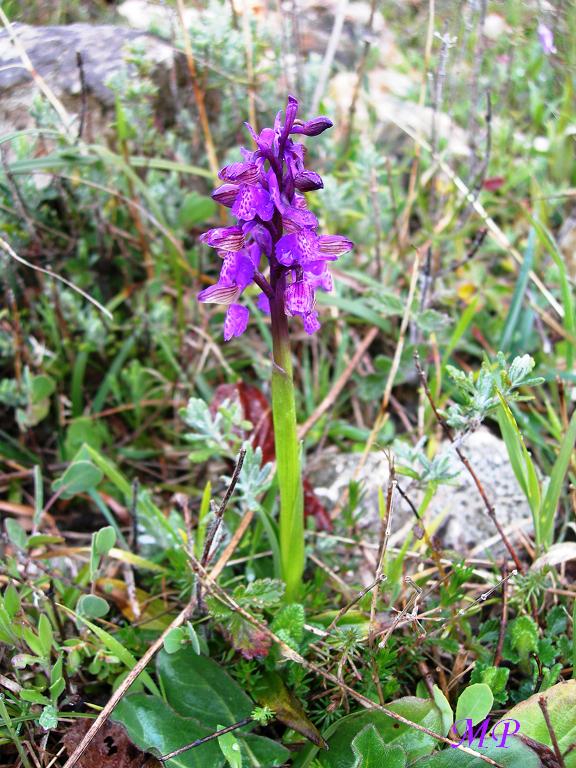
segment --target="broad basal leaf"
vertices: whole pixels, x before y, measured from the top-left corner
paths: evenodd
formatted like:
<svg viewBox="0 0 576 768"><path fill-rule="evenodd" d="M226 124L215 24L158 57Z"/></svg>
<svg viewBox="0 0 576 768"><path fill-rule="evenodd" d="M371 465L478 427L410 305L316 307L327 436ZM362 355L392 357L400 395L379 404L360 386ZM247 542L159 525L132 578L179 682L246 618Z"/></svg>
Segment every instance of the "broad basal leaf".
<svg viewBox="0 0 576 768"><path fill-rule="evenodd" d="M192 648L188 647L171 655L162 650L157 657L157 669L168 703L182 716L195 718L212 731L216 731L219 724L227 726L249 716L254 706L253 702L219 664L208 657L196 654Z"/></svg>
<svg viewBox="0 0 576 768"><path fill-rule="evenodd" d="M535 695L517 705L507 713L506 718L512 718L520 722L520 733L550 747L552 743L550 736L539 702L540 697L545 700L552 726L556 735L561 752L565 752L572 744L576 743L576 679L567 682L558 684L541 693ZM564 759L566 768L576 768L576 750L572 750Z"/></svg>
<svg viewBox="0 0 576 768"><path fill-rule="evenodd" d="M151 751L159 756L166 754L198 739L210 735L213 730L193 718L182 717L158 697L137 693L125 696L116 707L112 715L112 720L124 725L131 740L143 751ZM214 740L190 750L166 762L167 768L223 768L225 760L216 740Z"/></svg>
<svg viewBox="0 0 576 768"><path fill-rule="evenodd" d="M259 704L268 706L275 714L278 720L304 736L319 747L325 748L326 743L316 728L307 716L301 703L286 687L280 675L274 672L263 673L256 692Z"/></svg>
<svg viewBox="0 0 576 768"><path fill-rule="evenodd" d="M484 742L481 748L477 740L470 744L466 741L465 745L492 759L504 768L545 768L535 751L523 743L517 737L511 736L506 740L505 748L497 746L496 742L489 740ZM441 751L425 757L409 764L409 768L488 768L488 763L480 759L467 754L461 750L448 747Z"/></svg>
<svg viewBox="0 0 576 768"><path fill-rule="evenodd" d="M393 719L389 716L377 710L366 710L342 718L327 729L323 735L328 743L329 751L321 752L314 748L307 749L296 761L295 765L299 768L309 768L315 759L322 768L354 768L356 758L352 749L352 741L366 727L372 725L386 746L398 745L403 748L409 761L431 753L436 744L435 740L426 734ZM387 705L388 709L437 733L441 733L443 726L443 714L432 700L413 697L405 697Z"/></svg>

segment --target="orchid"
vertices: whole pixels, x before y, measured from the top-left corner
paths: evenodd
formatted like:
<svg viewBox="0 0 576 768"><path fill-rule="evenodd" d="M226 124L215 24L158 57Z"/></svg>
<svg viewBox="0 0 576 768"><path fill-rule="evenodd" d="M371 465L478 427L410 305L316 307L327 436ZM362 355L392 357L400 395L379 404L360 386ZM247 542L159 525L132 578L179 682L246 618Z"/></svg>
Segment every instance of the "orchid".
<svg viewBox="0 0 576 768"><path fill-rule="evenodd" d="M352 242L341 235L317 235L318 220L307 207L304 193L321 189L324 183L318 174L305 168L303 145L294 141L292 135L316 136L333 125L326 116L303 122L297 118L298 101L290 95L283 118L279 111L273 128L264 128L258 135L251 126L247 126L256 146L254 152L242 148L243 161L233 163L221 169L219 177L223 184L214 191L212 197L219 203L229 208L237 221L237 225L212 229L201 235L201 241L215 249L222 260L220 275L216 284L201 291L197 298L202 302L228 305L224 326L225 341L243 334L249 322L249 309L237 302L244 290L254 283L261 291L257 304L260 311L271 312L273 304L281 315L301 317L305 331L310 335L320 328L315 302L315 290L331 291L333 283L327 264L352 248Z"/></svg>
<svg viewBox="0 0 576 768"><path fill-rule="evenodd" d="M305 168L304 146L290 138L295 135L316 136L332 126L332 121L322 116L306 121L298 119L298 101L289 95L284 115L278 112L273 128L265 128L259 133L247 125L256 149L241 149L242 161L230 164L220 170L219 177L223 183L212 195L217 202L229 208L237 223L231 226L211 229L200 237L202 242L215 249L222 262L218 282L198 293L199 302L227 304L223 337L227 341L244 333L249 323L249 309L238 301L245 290L254 284L261 290L256 304L259 310L271 315L273 364L272 369L272 407L275 440L276 472L280 498L279 531L280 573L286 584L286 600L295 600L300 595L305 562L303 499L300 450L297 432L296 408L288 327L288 317L299 317L307 334L319 331L320 323L315 306L317 290L330 291L334 287L328 265L353 247L352 242L344 236L318 234L318 219L307 207L305 193L321 189L324 183L318 174Z"/></svg>

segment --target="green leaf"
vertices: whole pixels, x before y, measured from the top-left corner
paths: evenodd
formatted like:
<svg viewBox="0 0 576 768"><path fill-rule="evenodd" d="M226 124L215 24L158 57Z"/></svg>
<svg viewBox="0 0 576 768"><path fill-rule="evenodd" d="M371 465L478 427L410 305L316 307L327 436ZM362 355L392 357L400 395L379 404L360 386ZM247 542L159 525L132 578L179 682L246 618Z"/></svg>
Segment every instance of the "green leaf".
<svg viewBox="0 0 576 768"><path fill-rule="evenodd" d="M198 520L196 536L194 545L196 557L200 560L204 545L208 515L210 511L210 503L212 490L210 481L207 481L203 492L198 515Z"/></svg>
<svg viewBox="0 0 576 768"><path fill-rule="evenodd" d="M102 471L91 462L83 460L75 462L69 466L62 476L52 483L52 488L54 492L62 491L60 494L63 499L67 499L96 487L101 481L103 477Z"/></svg>
<svg viewBox="0 0 576 768"><path fill-rule="evenodd" d="M111 715L112 720L122 724L126 729L129 737L142 751L152 751L157 755L164 755L198 739L208 736L215 730L208 727L203 721L183 716L158 697L135 692L123 697ZM187 751L165 763L168 768L223 768L224 760L217 742L213 740Z"/></svg>
<svg viewBox="0 0 576 768"><path fill-rule="evenodd" d="M55 381L46 375L41 374L33 377L30 384L30 397L32 404L36 405L52 395L56 386Z"/></svg>
<svg viewBox="0 0 576 768"><path fill-rule="evenodd" d="M403 299L391 291L379 287L378 292L370 295L370 305L376 309L380 313L384 316L399 316L403 315L405 308L405 304Z"/></svg>
<svg viewBox="0 0 576 768"><path fill-rule="evenodd" d="M400 745L395 745L387 748L375 727L370 723L352 740L352 749L356 758L353 768L382 768L384 765L387 768L404 768L406 765L406 754Z"/></svg>
<svg viewBox="0 0 576 768"><path fill-rule="evenodd" d="M243 733L243 736L238 735L241 746L243 758L254 768L264 768L268 767L273 768L288 765L292 754L285 746L265 737L247 733Z"/></svg>
<svg viewBox="0 0 576 768"><path fill-rule="evenodd" d="M88 627L100 640L109 651L120 659L128 669L132 669L136 665L137 661L127 649L112 635L80 614L73 611L67 607L61 604L56 605L81 623ZM154 694L160 694L159 689L146 671L142 671L138 679Z"/></svg>
<svg viewBox="0 0 576 768"><path fill-rule="evenodd" d="M498 413L498 421L507 450L511 465L519 484L527 498L534 520L536 530L539 531L539 521L541 500L540 485L534 464L526 448L523 437L511 410L499 391L497 392L501 407Z"/></svg>
<svg viewBox="0 0 576 768"><path fill-rule="evenodd" d="M214 216L216 211L216 204L211 198L194 191L192 191L183 198L178 215L178 222L179 226L185 229L191 228L203 224Z"/></svg>
<svg viewBox="0 0 576 768"><path fill-rule="evenodd" d="M43 649L43 645L40 639L36 633L29 627L25 626L22 630L22 635L23 639L27 645L34 654L39 657L44 657Z"/></svg>
<svg viewBox="0 0 576 768"><path fill-rule="evenodd" d="M17 548L22 550L26 548L27 540L26 534L24 530L14 518L6 518L5 523L5 527L6 533L11 543Z"/></svg>
<svg viewBox="0 0 576 768"><path fill-rule="evenodd" d="M58 714L56 708L51 704L47 704L44 708L39 718L39 722L40 726L46 730L50 730L56 728L58 724Z"/></svg>
<svg viewBox="0 0 576 768"><path fill-rule="evenodd" d="M49 657L52 648L53 640L53 631L51 623L47 615L41 613L38 624L38 635L42 650L42 656Z"/></svg>
<svg viewBox="0 0 576 768"><path fill-rule="evenodd" d="M519 616L510 623L508 631L513 649L517 651L521 660L526 660L531 652L537 652L538 648L538 627L532 618L528 616Z"/></svg>
<svg viewBox="0 0 576 768"><path fill-rule="evenodd" d="M490 687L496 702L502 704L506 702L508 698L507 686L510 670L505 667L498 667L490 666L484 667L478 662L477 662L472 675L472 683L480 682L484 683Z"/></svg>
<svg viewBox="0 0 576 768"><path fill-rule="evenodd" d="M218 737L218 744L230 768L242 768L242 760L240 744L233 732L229 732ZM226 726L219 725L218 730L223 728Z"/></svg>
<svg viewBox="0 0 576 768"><path fill-rule="evenodd" d="M518 326L524 299L527 290L535 252L535 234L534 229L531 229L529 235L528 242L521 267L516 282L505 323L502 332L499 348L506 352L510 351L514 337L515 332Z"/></svg>
<svg viewBox="0 0 576 768"><path fill-rule="evenodd" d="M276 616L273 621L271 627L272 631L277 634L292 647L297 649L303 638L304 632L305 615L304 608L301 604L294 603L284 607Z"/></svg>
<svg viewBox="0 0 576 768"><path fill-rule="evenodd" d="M60 544L64 542L64 538L60 536L55 535L43 534L34 534L29 537L26 545L27 549L30 549L48 544Z"/></svg>
<svg viewBox="0 0 576 768"><path fill-rule="evenodd" d="M50 704L50 700L46 696L42 694L38 691L33 689L22 689L19 695L21 700L35 704L46 705Z"/></svg>
<svg viewBox="0 0 576 768"><path fill-rule="evenodd" d="M227 673L220 665L208 657L196 654L190 646L171 654L161 651L157 658L157 671L167 700L171 706L183 716L196 718L214 732L222 722L226 727L249 716L253 708L253 702L242 689Z"/></svg>
<svg viewBox="0 0 576 768"><path fill-rule="evenodd" d="M549 747L552 746L549 732L539 704L539 699L544 697L552 726L556 735L561 752L565 753L571 745L576 742L576 680L572 680L552 686L547 690L534 695L517 705L508 712L506 718L516 719L520 724L520 733ZM576 751L572 750L564 758L565 768L576 768Z"/></svg>
<svg viewBox="0 0 576 768"><path fill-rule="evenodd" d="M234 596L235 600L245 607L255 608L257 610L277 605L282 599L284 592L284 585L280 580L268 578L257 579L247 585L241 585L236 588L234 592Z"/></svg>
<svg viewBox="0 0 576 768"><path fill-rule="evenodd" d="M513 360L508 370L508 376L512 387L516 387L522 385L535 366L535 360L530 355L526 354L521 356L516 356Z"/></svg>
<svg viewBox="0 0 576 768"><path fill-rule="evenodd" d="M451 324L451 318L446 314L433 309L428 309L416 315L416 323L420 329L427 333L438 333L447 329Z"/></svg>
<svg viewBox="0 0 576 768"><path fill-rule="evenodd" d="M94 535L94 549L96 553L101 556L107 555L115 545L117 537L116 532L112 526L106 526L98 530Z"/></svg>
<svg viewBox="0 0 576 768"><path fill-rule="evenodd" d="M186 630L181 627L175 627L165 637L163 643L164 650L169 654L175 653L182 648L183 643L186 641L187 634Z"/></svg>
<svg viewBox="0 0 576 768"><path fill-rule="evenodd" d="M463 745L475 750L484 756L490 758L505 768L542 768L542 764L536 752L512 735L506 742L506 748L498 747L496 743L491 741L489 736L481 748L477 740L471 744L467 742ZM479 758L469 755L461 750L453 748L448 748L410 764L410 768L487 768L487 763Z"/></svg>
<svg viewBox="0 0 576 768"><path fill-rule="evenodd" d="M443 735L447 734L452 726L454 719L453 712L449 702L441 690L437 685L433 685L433 698L436 705L441 713L442 719L442 725L440 731Z"/></svg>
<svg viewBox="0 0 576 768"><path fill-rule="evenodd" d="M354 738L368 725L373 725L387 747L398 745L403 748L409 762L432 752L436 744L433 738L391 718L379 710L371 710L354 713L344 717L329 727L323 735L328 743L329 751L320 753L316 748L310 748L303 755L304 759L296 765L300 768L309 768L314 758L322 768L353 768L356 760L351 745ZM437 733L441 731L443 724L443 715L432 700L413 697L405 697L386 705L390 710Z"/></svg>
<svg viewBox="0 0 576 768"><path fill-rule="evenodd" d="M542 537L541 545L548 547L552 544L554 528L554 522L557 511L566 473L569 467L576 441L576 410L573 414L561 445L560 450L552 471L549 484L542 503L540 528Z"/></svg>
<svg viewBox="0 0 576 768"><path fill-rule="evenodd" d="M3 598L4 607L10 619L13 619L20 609L20 598L17 590L13 584L9 584L4 593Z"/></svg>
<svg viewBox="0 0 576 768"><path fill-rule="evenodd" d="M548 246L550 254L559 271L561 296L564 312L564 327L569 337L576 337L576 309L574 301L574 294L567 266L567 261L558 247L553 236L543 223L534 218L530 217L540 240ZM565 342L566 348L566 370L573 371L574 351L574 343L569 339Z"/></svg>
<svg viewBox="0 0 576 768"><path fill-rule="evenodd" d="M200 654L201 652L200 644L198 636L191 622L187 622L186 626L188 631L188 633L192 648L196 654Z"/></svg>
<svg viewBox="0 0 576 768"><path fill-rule="evenodd" d="M457 702L455 719L458 721L464 719L471 719L474 726L486 718L492 709L494 698L491 688L486 683L477 683L468 686L460 695Z"/></svg>
<svg viewBox="0 0 576 768"><path fill-rule="evenodd" d="M106 600L100 596L89 594L87 595L82 595L79 599L76 608L77 612L89 618L101 618L109 612L110 608Z"/></svg>

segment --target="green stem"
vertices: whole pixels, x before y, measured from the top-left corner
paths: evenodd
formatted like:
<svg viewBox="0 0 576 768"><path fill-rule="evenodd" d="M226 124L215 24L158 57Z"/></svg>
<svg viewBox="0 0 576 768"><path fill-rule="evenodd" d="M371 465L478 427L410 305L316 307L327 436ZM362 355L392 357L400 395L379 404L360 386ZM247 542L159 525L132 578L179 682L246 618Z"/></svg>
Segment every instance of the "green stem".
<svg viewBox="0 0 576 768"><path fill-rule="evenodd" d="M296 600L301 590L305 559L304 550L304 528L303 497L300 462L300 451L297 433L296 408L287 318L283 306L283 286L279 285L275 293L275 298L271 299L271 310L273 345L272 402L275 442L277 476L280 495L280 511L279 522L281 569L286 586L286 598L289 603Z"/></svg>
<svg viewBox="0 0 576 768"><path fill-rule="evenodd" d="M31 762L29 760L19 736L12 724L11 719L4 701L4 695L0 693L0 717L6 727L9 736L17 750L24 768L32 768Z"/></svg>

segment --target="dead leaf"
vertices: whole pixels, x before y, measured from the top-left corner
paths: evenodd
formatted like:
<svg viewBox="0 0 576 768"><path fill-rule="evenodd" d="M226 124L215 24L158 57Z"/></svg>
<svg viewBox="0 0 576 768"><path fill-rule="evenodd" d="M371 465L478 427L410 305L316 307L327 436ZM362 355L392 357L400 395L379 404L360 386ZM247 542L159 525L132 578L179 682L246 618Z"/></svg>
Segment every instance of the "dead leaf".
<svg viewBox="0 0 576 768"><path fill-rule="evenodd" d="M531 570L540 570L546 566L553 566L562 564L570 560L576 559L576 542L562 542L551 546L545 553L535 560L531 566Z"/></svg>
<svg viewBox="0 0 576 768"><path fill-rule="evenodd" d="M106 722L76 764L76 768L151 768L150 757L142 752L130 741L123 728L110 722ZM92 725L92 720L83 719L74 723L63 735L62 742L70 756ZM158 765L156 760L153 764Z"/></svg>
<svg viewBox="0 0 576 768"><path fill-rule="evenodd" d="M535 752L540 760L542 768L562 768L555 755L550 748L528 737L519 734L519 738L523 742Z"/></svg>
<svg viewBox="0 0 576 768"><path fill-rule="evenodd" d="M303 735L318 747L326 749L328 745L306 714L300 701L286 687L281 677L277 673L271 672L263 675L256 692L257 699L259 704L270 707L275 713L278 720L290 728Z"/></svg>

